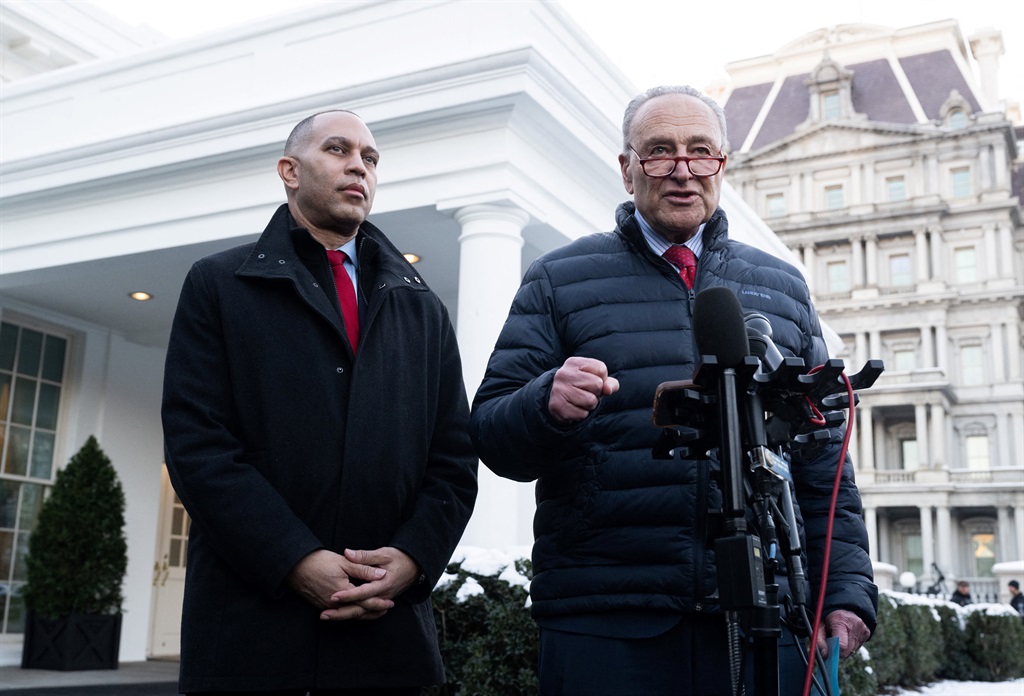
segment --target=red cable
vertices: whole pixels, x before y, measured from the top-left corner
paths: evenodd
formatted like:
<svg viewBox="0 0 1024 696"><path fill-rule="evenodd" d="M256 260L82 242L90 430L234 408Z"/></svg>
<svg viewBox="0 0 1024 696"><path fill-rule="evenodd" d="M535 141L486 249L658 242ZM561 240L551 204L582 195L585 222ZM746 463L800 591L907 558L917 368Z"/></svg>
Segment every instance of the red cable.
<svg viewBox="0 0 1024 696"><path fill-rule="evenodd" d="M843 440L830 503L822 572L819 589L810 646L809 655L815 655L817 648L816 644L821 622L829 568L835 512L841 479L850 440L854 427L855 418L854 413L854 395L852 385L845 373L840 374L846 386L849 406L848 415L848 426ZM812 677L816 661L812 658L808 660L808 667L805 677L803 696L809 696ZM813 369L809 374L819 370L821 365ZM827 679L827 674L822 676Z"/></svg>

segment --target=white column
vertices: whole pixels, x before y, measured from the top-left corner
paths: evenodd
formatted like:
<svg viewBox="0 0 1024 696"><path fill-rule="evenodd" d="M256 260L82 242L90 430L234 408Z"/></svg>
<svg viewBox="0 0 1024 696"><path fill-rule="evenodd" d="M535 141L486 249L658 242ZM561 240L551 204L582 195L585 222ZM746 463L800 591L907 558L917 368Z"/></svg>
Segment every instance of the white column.
<svg viewBox="0 0 1024 696"><path fill-rule="evenodd" d="M952 563L951 550L954 546L951 534L951 512L948 505L942 504L936 507L936 562L943 574L952 572Z"/></svg>
<svg viewBox="0 0 1024 696"><path fill-rule="evenodd" d="M1014 546L1013 539L1013 528L1009 512L1009 508L1004 505L997 505L997 562L1001 562L1019 559L1013 553Z"/></svg>
<svg viewBox="0 0 1024 696"><path fill-rule="evenodd" d="M942 232L941 228L934 228L928 229L929 241L929 246L931 257L931 262L930 277L934 279L941 279L944 275L942 260Z"/></svg>
<svg viewBox="0 0 1024 696"><path fill-rule="evenodd" d="M1012 233L1010 225L1006 224L998 224L998 230L999 258L1002 264L999 270L999 275L1004 278L1013 277L1014 272L1013 263L1015 257L1012 240Z"/></svg>
<svg viewBox="0 0 1024 696"><path fill-rule="evenodd" d="M805 279L813 295L816 291L816 282L815 265L816 261L814 247L814 243L808 243L801 248L802 260L805 270Z"/></svg>
<svg viewBox="0 0 1024 696"><path fill-rule="evenodd" d="M863 510L868 540L869 552L869 559L874 562L879 562L877 512L876 508L864 506Z"/></svg>
<svg viewBox="0 0 1024 696"><path fill-rule="evenodd" d="M873 433L874 429L872 407L861 405L856 408L857 424L861 442L858 453L858 457L855 463L857 469L870 470L875 470L874 443Z"/></svg>
<svg viewBox="0 0 1024 696"><path fill-rule="evenodd" d="M915 427L918 455L918 469L929 469L929 443L926 413L926 408L924 404L915 404Z"/></svg>
<svg viewBox="0 0 1024 696"><path fill-rule="evenodd" d="M921 354L919 364L921 368L927 369L935 366L935 360L934 347L932 338L932 327L929 325L923 325L920 327L921 343Z"/></svg>
<svg viewBox="0 0 1024 696"><path fill-rule="evenodd" d="M935 549L935 544L932 520L932 511L931 507L926 505L919 508L921 532L923 564L925 571L931 569L931 565L935 559L934 551Z"/></svg>
<svg viewBox="0 0 1024 696"><path fill-rule="evenodd" d="M985 275L990 278L998 277L999 273L1000 263L998 259L998 246L995 226L991 224L987 224L983 226L984 249L986 264Z"/></svg>
<svg viewBox="0 0 1024 696"><path fill-rule="evenodd" d="M878 286L878 258L877 239L873 237L868 237L865 242L866 286L873 288Z"/></svg>
<svg viewBox="0 0 1024 696"><path fill-rule="evenodd" d="M1010 413L1006 413L1004 421L1005 425L1004 429L1007 437L1008 445L1004 461L1004 465L1012 465L1024 459L1024 453L1022 450L1024 443L1024 415Z"/></svg>
<svg viewBox="0 0 1024 696"><path fill-rule="evenodd" d="M1018 322L1013 322L1005 324L1006 334L1007 360L1007 376L1009 382L1016 382L1021 379L1022 369L1024 366L1024 353L1022 353L1021 345L1020 326Z"/></svg>
<svg viewBox="0 0 1024 696"><path fill-rule="evenodd" d="M454 217L461 224L458 305L456 327L462 358L467 391L473 396L481 381L490 355L522 278L521 250L523 246L522 230L530 216L520 209L493 205L473 205L456 211Z"/></svg>
<svg viewBox="0 0 1024 696"><path fill-rule="evenodd" d="M851 240L852 250L852 269L851 279L853 289L864 288L864 261L863 240L860 238L855 238Z"/></svg>
<svg viewBox="0 0 1024 696"><path fill-rule="evenodd" d="M877 519L878 531L878 557L883 562L894 564L894 561L891 546L891 527L889 517L885 512L883 507L883 514L879 515Z"/></svg>
<svg viewBox="0 0 1024 696"><path fill-rule="evenodd" d="M991 336L991 348L992 380L996 385L1005 381L1007 372L1006 368L1005 357L1004 327L1002 323L996 322L991 324L990 328Z"/></svg>
<svg viewBox="0 0 1024 696"><path fill-rule="evenodd" d="M880 331L876 330L870 330L868 333L869 339L870 355L874 358L881 358L882 356Z"/></svg>
<svg viewBox="0 0 1024 696"><path fill-rule="evenodd" d="M935 326L936 336L935 344L936 348L936 367L942 371L946 380L950 380L949 368L947 363L948 355L947 336L946 327L941 324Z"/></svg>
<svg viewBox="0 0 1024 696"><path fill-rule="evenodd" d="M931 468L941 470L945 468L945 411L943 405L939 403L929 404L931 442L930 451L930 456Z"/></svg>
<svg viewBox="0 0 1024 696"><path fill-rule="evenodd" d="M473 205L455 211L454 218L461 224L457 321L456 326L462 358L466 387L471 401L480 383L490 356L522 277L521 251L524 243L522 231L530 216L522 209L492 205ZM531 514L522 514L521 497L532 495L532 488L499 477L481 464L479 471L479 491L474 513L461 540L463 544L496 548L532 543Z"/></svg>
<svg viewBox="0 0 1024 696"><path fill-rule="evenodd" d="M928 243L925 228L918 228L914 230L916 251L915 249L916 260L917 282L927 281L929 278L929 259Z"/></svg>
<svg viewBox="0 0 1024 696"><path fill-rule="evenodd" d="M1012 432L1012 414L1006 413L996 424L998 441L998 447L995 459L989 466L1005 467L1012 466L1019 461L1015 456L1013 445Z"/></svg>
<svg viewBox="0 0 1024 696"><path fill-rule="evenodd" d="M861 366L865 364L867 360L881 356L875 356L869 355L868 344L868 337L866 333L862 331L859 331L854 334L855 345L854 359L855 358L854 366Z"/></svg>
<svg viewBox="0 0 1024 696"><path fill-rule="evenodd" d="M1024 559L1024 507L1020 506L1013 506L1013 525L1016 547L1016 559Z"/></svg>

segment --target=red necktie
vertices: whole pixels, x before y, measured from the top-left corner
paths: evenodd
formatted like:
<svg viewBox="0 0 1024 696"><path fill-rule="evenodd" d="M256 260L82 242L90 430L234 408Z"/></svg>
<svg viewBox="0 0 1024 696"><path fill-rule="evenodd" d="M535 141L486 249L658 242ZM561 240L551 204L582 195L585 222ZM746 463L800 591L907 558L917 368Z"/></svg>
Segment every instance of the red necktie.
<svg viewBox="0 0 1024 696"><path fill-rule="evenodd" d="M684 283L688 289L692 289L695 276L695 272L697 260L692 250L684 245L672 245L663 253L663 257L671 263L680 269L679 274Z"/></svg>
<svg viewBox="0 0 1024 696"><path fill-rule="evenodd" d="M357 348L360 334L358 308L355 291L350 277L344 266L344 262L348 257L344 252L331 250L327 250L327 255L331 266L339 301L343 314L344 322L353 351Z"/></svg>

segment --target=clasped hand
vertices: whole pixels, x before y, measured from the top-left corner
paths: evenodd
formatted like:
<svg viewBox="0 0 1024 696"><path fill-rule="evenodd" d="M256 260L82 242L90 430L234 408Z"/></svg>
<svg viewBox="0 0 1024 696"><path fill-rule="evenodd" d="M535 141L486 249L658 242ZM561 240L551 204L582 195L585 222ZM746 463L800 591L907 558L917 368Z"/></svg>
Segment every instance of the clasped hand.
<svg viewBox="0 0 1024 696"><path fill-rule="evenodd" d="M405 553L391 546L373 550L345 550L343 555L324 549L313 552L299 561L288 577L288 584L307 601L322 610L320 616L321 620L370 620L379 618L394 606L394 598L414 583L419 573L416 563Z"/></svg>

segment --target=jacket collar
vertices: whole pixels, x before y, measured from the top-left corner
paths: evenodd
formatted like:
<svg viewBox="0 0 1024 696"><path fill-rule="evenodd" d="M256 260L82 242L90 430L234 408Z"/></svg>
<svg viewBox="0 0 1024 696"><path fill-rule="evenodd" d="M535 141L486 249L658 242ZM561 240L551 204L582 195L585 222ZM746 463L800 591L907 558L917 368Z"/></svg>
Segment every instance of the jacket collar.
<svg viewBox="0 0 1024 696"><path fill-rule="evenodd" d="M639 225L635 216L635 205L631 200L618 205L615 215L618 231L635 250L645 250L650 251ZM704 227L703 234L703 243L705 250L710 250L724 244L728 237L728 227L726 214L722 208L718 207Z"/></svg>

